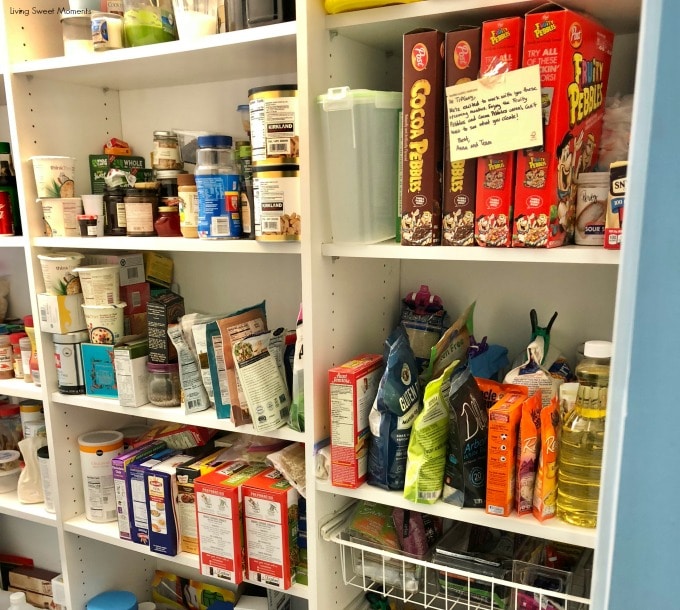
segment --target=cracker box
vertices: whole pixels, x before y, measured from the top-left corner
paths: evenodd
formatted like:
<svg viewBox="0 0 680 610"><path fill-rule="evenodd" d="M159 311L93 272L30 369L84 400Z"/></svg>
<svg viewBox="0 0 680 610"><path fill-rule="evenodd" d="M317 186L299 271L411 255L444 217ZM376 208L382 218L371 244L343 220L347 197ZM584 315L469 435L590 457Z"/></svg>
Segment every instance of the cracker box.
<svg viewBox="0 0 680 610"><path fill-rule="evenodd" d="M177 322L179 317L184 316L184 299L180 295L168 292L150 300L147 304L147 318L149 345L149 362L165 364L178 360L176 350L169 338L167 332L168 325Z"/></svg>
<svg viewBox="0 0 680 610"><path fill-rule="evenodd" d="M228 450L221 448L205 456L199 456L178 466L176 474L178 491L177 498L177 508L179 529L180 551L198 555L198 535L195 502L195 489L194 483L197 478L215 470L228 462L226 455Z"/></svg>
<svg viewBox="0 0 680 610"><path fill-rule="evenodd" d="M605 221L604 249L620 249L621 245L624 207L627 183L627 161L618 161L610 164L610 182Z"/></svg>
<svg viewBox="0 0 680 610"><path fill-rule="evenodd" d="M514 505L516 473L516 461L518 430L522 409L522 405L526 397L520 394L506 394L488 410L489 423L488 434L488 446L486 492L486 512L494 515L507 516L512 512Z"/></svg>
<svg viewBox="0 0 680 610"><path fill-rule="evenodd" d="M146 481L146 472L167 458L179 452L168 447L146 458L134 461L128 465L127 488L128 494L132 501L132 509L130 525L130 535L133 542L149 545L149 518Z"/></svg>
<svg viewBox="0 0 680 610"><path fill-rule="evenodd" d="M128 172L136 176L145 166L145 161L143 157L137 156L128 156L108 155L105 154L101 155L89 155L90 178L92 193L99 194L104 193L105 185L105 177L109 169L120 169Z"/></svg>
<svg viewBox="0 0 680 610"><path fill-rule="evenodd" d="M541 93L544 122L544 145L540 149L519 151L516 183L513 243L514 247L556 247L573 242L578 174L592 170L596 162L601 136L614 34L589 17L553 4L548 4L526 13L523 66L540 65Z"/></svg>
<svg viewBox="0 0 680 610"><path fill-rule="evenodd" d="M116 499L119 536L122 539L131 540L131 535L132 499L128 491L129 487L127 483L128 475L128 467L133 461L147 458L161 450L166 448L165 442L150 442L115 457L111 460L114 482L114 487Z"/></svg>
<svg viewBox="0 0 680 610"><path fill-rule="evenodd" d="M179 533L176 508L177 484L176 469L180 464L193 460L192 456L184 454L177 454L152 467L145 473L146 481L149 518L149 545L152 552L170 556L174 556L178 553L179 543Z"/></svg>
<svg viewBox="0 0 680 610"><path fill-rule="evenodd" d="M441 244L447 246L474 246L474 229L477 159L450 161L450 148L448 124L444 120L445 146L443 182L442 219L442 235ZM445 34L445 83L446 87L477 79L480 66L480 44L481 28L477 26L462 26ZM443 116L447 117L447 112L445 107Z"/></svg>
<svg viewBox="0 0 680 610"><path fill-rule="evenodd" d="M14 587L21 590L30 591L52 597L52 579L59 574L48 570L36 567L19 566L10 569L8 574L9 584Z"/></svg>
<svg viewBox="0 0 680 610"><path fill-rule="evenodd" d="M86 394L106 398L118 398L118 389L115 372L114 357L114 345L82 343L80 347L81 351L85 384Z"/></svg>
<svg viewBox="0 0 680 610"><path fill-rule="evenodd" d="M363 354L329 371L329 396L331 431L331 479L334 486L356 488L366 480L367 472L369 429L368 424L368 415L376 395L383 368L383 356L374 354Z"/></svg>
<svg viewBox="0 0 680 610"><path fill-rule="evenodd" d="M298 493L277 469L270 468L245 483L242 490L246 546L246 576L251 581L279 588L283 590L288 589L295 580L295 569L298 557L297 537L298 531Z"/></svg>
<svg viewBox="0 0 680 610"><path fill-rule="evenodd" d="M148 355L148 339L144 337L131 337L116 344L114 348L114 367L120 405L124 407L138 407L148 403L148 373L147 369Z"/></svg>
<svg viewBox="0 0 680 610"><path fill-rule="evenodd" d="M242 502L242 485L268 468L263 465L250 465L237 461L195 479L194 484L198 527L200 571L203 575L221 579L237 584L243 582L245 571L245 546L243 542L241 500Z"/></svg>
<svg viewBox="0 0 680 610"><path fill-rule="evenodd" d="M512 151L478 158L475 212L475 240L479 246L508 247L512 245L512 224L516 153ZM505 72L519 68L521 64L524 21L522 17L511 17L497 20L485 21L482 26L481 59L480 76Z"/></svg>
<svg viewBox="0 0 680 610"><path fill-rule="evenodd" d="M444 44L444 33L433 29L418 29L404 34L403 41L402 165L401 196L401 245L425 246L439 245L441 237L441 212L442 190L440 173L443 154L444 100L443 94L444 74L443 50Z"/></svg>

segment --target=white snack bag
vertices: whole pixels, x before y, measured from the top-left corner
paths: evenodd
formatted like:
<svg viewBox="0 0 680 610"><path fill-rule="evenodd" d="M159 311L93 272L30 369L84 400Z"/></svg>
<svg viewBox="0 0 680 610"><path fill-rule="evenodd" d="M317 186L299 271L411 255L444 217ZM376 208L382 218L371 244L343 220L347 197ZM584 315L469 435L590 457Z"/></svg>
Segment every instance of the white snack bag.
<svg viewBox="0 0 680 610"><path fill-rule="evenodd" d="M521 365L511 370L504 378L504 383L526 386L528 388L530 396L534 394L540 388L542 392L542 406L544 407L548 405L553 397L557 395L561 382L540 365L543 358L544 348L544 338L539 336L530 343L527 348L527 360Z"/></svg>
<svg viewBox="0 0 680 610"><path fill-rule="evenodd" d="M269 344L271 336L271 331L238 340L232 345L232 353L237 375L245 395L255 431L262 433L279 428L287 423L290 407L290 398L285 381L281 375L275 357L269 352Z"/></svg>

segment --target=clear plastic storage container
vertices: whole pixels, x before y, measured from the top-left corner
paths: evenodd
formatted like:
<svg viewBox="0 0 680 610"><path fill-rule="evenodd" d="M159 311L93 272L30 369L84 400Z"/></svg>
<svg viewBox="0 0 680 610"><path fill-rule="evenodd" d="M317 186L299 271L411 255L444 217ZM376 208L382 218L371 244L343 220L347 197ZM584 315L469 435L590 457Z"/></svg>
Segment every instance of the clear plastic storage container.
<svg viewBox="0 0 680 610"><path fill-rule="evenodd" d="M323 113L322 121L332 236L334 242L374 243L394 238L397 212L398 184L399 113L402 103L401 93L369 90L352 90L347 87L332 88L317 99Z"/></svg>

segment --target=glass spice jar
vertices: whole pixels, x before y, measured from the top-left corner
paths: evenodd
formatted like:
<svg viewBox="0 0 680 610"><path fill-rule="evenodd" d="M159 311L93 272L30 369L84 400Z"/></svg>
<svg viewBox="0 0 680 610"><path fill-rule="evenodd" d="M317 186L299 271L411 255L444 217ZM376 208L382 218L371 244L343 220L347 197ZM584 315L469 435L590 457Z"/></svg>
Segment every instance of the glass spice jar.
<svg viewBox="0 0 680 610"><path fill-rule="evenodd" d="M155 222L154 225L157 235L161 237L182 237L179 214L179 206L160 206L158 209L158 217Z"/></svg>
<svg viewBox="0 0 680 610"><path fill-rule="evenodd" d="M171 131L154 131L153 159L152 166L154 170L183 170L183 164L181 160L179 144L177 135Z"/></svg>
<svg viewBox="0 0 680 610"><path fill-rule="evenodd" d="M181 405L181 389L179 373L179 366L177 363L165 364L151 363L150 361L147 365L148 377L148 398L150 403L156 406L163 407L176 407Z"/></svg>
<svg viewBox="0 0 680 610"><path fill-rule="evenodd" d="M124 198L126 221L126 235L136 237L155 235L154 223L158 214L158 193L157 188L147 188L145 183L138 183L136 188L130 188L126 189Z"/></svg>
<svg viewBox="0 0 680 610"><path fill-rule="evenodd" d="M126 235L127 230L127 226L124 201L125 189L121 187L115 187L113 188L105 188L104 194L104 198L106 214L106 220L105 233L110 235L119 236Z"/></svg>

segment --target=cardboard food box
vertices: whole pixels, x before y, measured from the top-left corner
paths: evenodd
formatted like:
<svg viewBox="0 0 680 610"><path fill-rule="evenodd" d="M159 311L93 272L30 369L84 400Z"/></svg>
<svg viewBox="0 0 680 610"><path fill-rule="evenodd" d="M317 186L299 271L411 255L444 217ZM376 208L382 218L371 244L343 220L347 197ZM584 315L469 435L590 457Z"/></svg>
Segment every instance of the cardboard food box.
<svg viewBox="0 0 680 610"><path fill-rule="evenodd" d="M367 472L369 429L368 424L368 415L376 395L383 369L383 356L375 354L363 354L329 371L329 397L331 432L331 479L334 486L356 488L366 480Z"/></svg>
<svg viewBox="0 0 680 610"><path fill-rule="evenodd" d="M159 285L166 288L170 288L173 280L174 262L172 258L162 254L154 252L144 252L144 262L146 270L146 280L153 284Z"/></svg>
<svg viewBox="0 0 680 610"><path fill-rule="evenodd" d="M116 380L114 358L114 345L84 343L80 345L81 351L85 384L86 394L106 398L118 398L118 388Z"/></svg>
<svg viewBox="0 0 680 610"><path fill-rule="evenodd" d="M148 403L148 376L147 367L149 348L147 337L129 338L129 339L114 346L114 367L120 405L124 407L138 407Z"/></svg>
<svg viewBox="0 0 680 610"><path fill-rule="evenodd" d="M151 297L150 287L149 283L143 281L141 282L120 287L120 291L119 295L120 301L127 303L124 312L125 316L142 313L146 313L146 306Z"/></svg>
<svg viewBox="0 0 680 610"><path fill-rule="evenodd" d="M439 245L441 237L441 204L442 200L441 167L443 153L444 101L443 89L444 81L444 34L438 30L424 28L407 32L403 38L402 164L401 193L401 245L426 246Z"/></svg>
<svg viewBox="0 0 680 610"><path fill-rule="evenodd" d="M178 489L177 498L177 507L179 530L180 548L182 552L198 555L198 530L195 503L196 503L194 484L197 478L215 470L224 465L228 461L225 457L227 450L221 448L205 456L200 456L178 466L176 471Z"/></svg>
<svg viewBox="0 0 680 610"><path fill-rule="evenodd" d="M17 587L9 586L7 590L9 593L22 592L26 595L26 602L36 608L41 608L47 610L62 610L62 607L55 602L52 596L47 595L23 589Z"/></svg>
<svg viewBox="0 0 680 610"><path fill-rule="evenodd" d="M148 331L148 316L146 311L143 312L124 316L124 333L127 335L145 335Z"/></svg>
<svg viewBox="0 0 680 610"><path fill-rule="evenodd" d="M506 394L495 403L488 412L489 423L488 434L488 447L486 493L486 512L490 514L504 516L510 515L514 507L516 474L516 462L518 435L518 428L521 417L523 403L527 398L520 394Z"/></svg>
<svg viewBox="0 0 680 610"><path fill-rule="evenodd" d="M620 249L621 245L624 208L627 184L627 161L618 161L610 164L610 182L605 221L604 249Z"/></svg>
<svg viewBox="0 0 680 610"><path fill-rule="evenodd" d="M91 253L86 255L85 264L90 265L113 264L119 265L119 269L120 285L121 291L127 286L137 284L145 280L144 258L142 253L127 253L121 254L95 253Z"/></svg>
<svg viewBox="0 0 680 610"><path fill-rule="evenodd" d="M539 65L541 74L541 92L544 122L544 144L541 149L520 151L518 155L513 241L515 247L554 247L572 243L575 225L575 209L578 174L593 170L599 150L613 43L613 34L589 17L554 4L548 4L526 13L523 66Z"/></svg>
<svg viewBox="0 0 680 610"><path fill-rule="evenodd" d="M105 186L105 177L110 169L120 169L128 172L136 176L139 172L145 168L145 161L143 157L137 156L122 156L101 154L103 155L89 155L89 166L90 172L91 192L95 194L100 194L104 192Z"/></svg>
<svg viewBox="0 0 680 610"><path fill-rule="evenodd" d="M198 528L200 572L204 575L238 584L243 581L245 570L245 550L242 531L242 486L253 477L267 469L264 465L249 465L243 462L237 462L225 466L194 480Z"/></svg>
<svg viewBox="0 0 680 610"><path fill-rule="evenodd" d="M298 527L298 493L277 469L269 468L243 485L243 499L246 547L246 575L249 580L282 589L288 589L295 580L295 569L298 557L297 539Z"/></svg>
<svg viewBox="0 0 680 610"><path fill-rule="evenodd" d="M131 540L132 507L132 498L129 492L128 477L128 468L130 464L136 460L143 460L160 451L166 448L165 442L160 441L153 441L132 449L118 456L114 457L111 461L112 466L116 499L119 536L122 539Z"/></svg>
<svg viewBox="0 0 680 610"><path fill-rule="evenodd" d="M146 480L146 472L166 459L177 453L177 450L167 447L150 456L133 462L128 465L127 476L128 494L132 501L132 506L130 534L132 541L140 544L149 545L149 517Z"/></svg>
<svg viewBox="0 0 680 610"><path fill-rule="evenodd" d="M445 144L442 213L442 233L441 244L447 246L474 246L477 159L450 161L450 148L448 122L444 119ZM481 28L476 26L462 26L446 33L445 40L445 87L463 83L477 79L480 65ZM447 110L445 105L443 116L447 117Z"/></svg>
<svg viewBox="0 0 680 610"><path fill-rule="evenodd" d="M177 357L176 349L170 340L167 334L168 325L177 322L179 317L184 316L184 298L174 293L165 293L147 302L147 323L149 343L149 362L165 364L176 361Z"/></svg>
<svg viewBox="0 0 680 610"><path fill-rule="evenodd" d="M37 567L19 566L11 569L8 576L10 585L19 589L33 592L51 597L53 593L52 590L52 579L59 575L59 573Z"/></svg>
<svg viewBox="0 0 680 610"><path fill-rule="evenodd" d="M82 306L83 302L83 296L81 292L80 294L66 295L37 294L37 299L40 321L40 329L44 332L62 334L83 330L87 328Z"/></svg>
<svg viewBox="0 0 680 610"><path fill-rule="evenodd" d="M513 198L515 182L515 161L516 153L512 151L478 158L475 212L475 240L479 246L508 247L512 245ZM484 21L482 29L480 76L511 71L521 67L524 20L521 16L495 20Z"/></svg>
<svg viewBox="0 0 680 610"><path fill-rule="evenodd" d="M179 532L175 499L177 495L177 483L176 470L179 465L193 459L190 455L178 454L170 457L147 470L145 474L146 480L149 521L149 545L152 552L170 556L174 556L178 553L179 543Z"/></svg>

